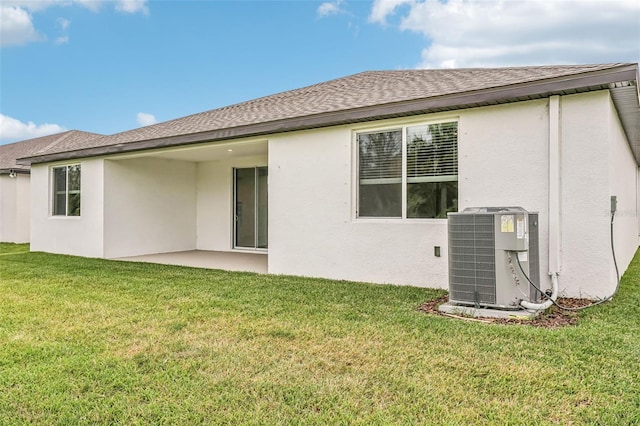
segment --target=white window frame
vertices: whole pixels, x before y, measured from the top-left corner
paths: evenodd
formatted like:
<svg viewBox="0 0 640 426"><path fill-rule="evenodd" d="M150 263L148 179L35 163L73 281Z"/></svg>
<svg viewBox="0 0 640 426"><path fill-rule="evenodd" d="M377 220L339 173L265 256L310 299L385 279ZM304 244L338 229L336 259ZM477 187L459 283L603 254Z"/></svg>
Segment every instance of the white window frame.
<svg viewBox="0 0 640 426"><path fill-rule="evenodd" d="M447 218L407 218L407 186L408 182L407 169L408 156L407 151L407 128L411 127L455 122L458 126L458 137L457 144L459 148L459 137L460 133L459 128L460 122L459 117L444 117L440 119L432 120L416 120L404 121L387 125L375 127L352 128L352 160L353 167L352 182L354 182L352 194L352 216L354 221L371 222L390 222L405 221L409 222L428 221L443 221ZM394 131L395 130L401 130L402 144L402 163L401 186L401 216L380 217L364 216L359 216L359 204L360 196L359 192L360 184L359 180L360 172L360 164L358 138L358 134ZM431 178L425 177L419 179L423 180L431 180L435 182L454 181L459 182L459 169L455 179L443 179L436 177Z"/></svg>
<svg viewBox="0 0 640 426"><path fill-rule="evenodd" d="M63 164L52 166L50 168L50 204L50 216L56 218L80 218L82 214L82 168L81 163L73 163L71 164ZM65 169L65 214L56 214L55 211L56 190L55 185L55 169ZM69 189L69 169L78 165L80 172L80 189L71 191ZM78 193L80 197L80 215L69 215L69 195Z"/></svg>

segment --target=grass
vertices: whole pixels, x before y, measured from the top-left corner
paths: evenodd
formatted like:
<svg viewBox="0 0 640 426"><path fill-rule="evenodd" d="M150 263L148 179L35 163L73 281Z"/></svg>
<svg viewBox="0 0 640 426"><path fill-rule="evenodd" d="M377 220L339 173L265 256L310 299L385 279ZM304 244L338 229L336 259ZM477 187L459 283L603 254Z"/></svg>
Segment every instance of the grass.
<svg viewBox="0 0 640 426"><path fill-rule="evenodd" d="M29 245L27 244L2 243L0 243L0 244L0 256L7 254L13 254L17 253L28 252L29 250Z"/></svg>
<svg viewBox="0 0 640 426"><path fill-rule="evenodd" d="M444 293L436 290L281 276L272 276L82 258L41 253L25 253L27 245L0 245L0 424L528 424L640 424L640 254L623 278L620 293L611 302L583 312L578 326L551 329L466 322L417 312L419 304Z"/></svg>

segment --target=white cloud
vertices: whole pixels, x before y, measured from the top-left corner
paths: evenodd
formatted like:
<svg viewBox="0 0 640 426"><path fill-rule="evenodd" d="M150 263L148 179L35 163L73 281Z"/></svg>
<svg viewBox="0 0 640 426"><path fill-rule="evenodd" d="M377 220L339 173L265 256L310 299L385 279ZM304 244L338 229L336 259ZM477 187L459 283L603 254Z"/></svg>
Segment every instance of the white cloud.
<svg viewBox="0 0 640 426"><path fill-rule="evenodd" d="M341 13L344 11L341 8L342 0L338 0L333 2L324 2L318 7L316 12L319 17L324 17Z"/></svg>
<svg viewBox="0 0 640 426"><path fill-rule="evenodd" d="M151 125L157 123L157 120L155 116L151 114L142 112L138 112L140 113L137 113L137 122L142 126L146 126Z"/></svg>
<svg viewBox="0 0 640 426"><path fill-rule="evenodd" d="M131 14L140 12L141 13L146 14L150 13L147 4L147 0L118 0L115 5L116 10L127 13L131 13Z"/></svg>
<svg viewBox="0 0 640 426"><path fill-rule="evenodd" d="M70 20L63 18L58 18L57 23L58 21L58 24L63 31L66 31L68 28L71 22Z"/></svg>
<svg viewBox="0 0 640 426"><path fill-rule="evenodd" d="M354 13L350 12L344 4L344 0L337 0L333 1L322 2L316 11L318 18L324 18L330 16L340 15L348 18L347 27L350 30L354 37L358 37L360 30L359 19Z"/></svg>
<svg viewBox="0 0 640 426"><path fill-rule="evenodd" d="M56 45L67 44L69 41L69 37L67 33L67 31L70 25L71 21L67 19L63 18L58 18L57 21L58 25L61 29L63 34L57 37L54 42Z"/></svg>
<svg viewBox="0 0 640 426"><path fill-rule="evenodd" d="M3 6L0 6L0 46L21 45L31 42L40 41L46 38L34 28L31 15L25 10L21 8L13 6Z"/></svg>
<svg viewBox="0 0 640 426"><path fill-rule="evenodd" d="M98 12L102 5L106 1L102 0L75 0L75 3L77 3L90 10L94 12Z"/></svg>
<svg viewBox="0 0 640 426"><path fill-rule="evenodd" d="M21 9L25 9L34 12L40 11L45 9L51 6L56 4L63 5L70 3L69 1L61 0L2 0L3 6L12 7L17 7Z"/></svg>
<svg viewBox="0 0 640 426"><path fill-rule="evenodd" d="M425 36L430 44L422 50L422 61L417 67L426 68L489 66L615 62L640 62L640 26L638 22L640 15L640 3L635 0L592 0L570 1L566 0L548 1L525 0L517 1L489 0L449 0L444 2L437 0L410 1L396 0L375 0L370 17L371 22L385 23L387 18L398 12L398 5L407 4L408 8L401 13L399 29L419 33Z"/></svg>
<svg viewBox="0 0 640 426"><path fill-rule="evenodd" d="M48 135L66 131L65 128L56 124L50 124L48 123L37 125L31 121L24 123L16 119L0 113L0 143L29 139Z"/></svg>
<svg viewBox="0 0 640 426"><path fill-rule="evenodd" d="M414 0L376 0L373 5L371 13L369 17L369 21L375 23L386 24L386 18L396 12L396 9L405 4L414 4Z"/></svg>
<svg viewBox="0 0 640 426"><path fill-rule="evenodd" d="M0 46L21 45L32 42L46 40L45 36L36 29L33 24L32 14L37 13L51 7L68 7L74 5L79 5L95 12L99 11L103 4L111 4L118 11L130 14L141 13L145 15L149 13L148 0L118 0L114 1L100 0L3 0L0 9ZM68 28L71 21L59 17L58 24L64 33ZM54 39L54 43L59 44L68 42L68 36L65 34Z"/></svg>

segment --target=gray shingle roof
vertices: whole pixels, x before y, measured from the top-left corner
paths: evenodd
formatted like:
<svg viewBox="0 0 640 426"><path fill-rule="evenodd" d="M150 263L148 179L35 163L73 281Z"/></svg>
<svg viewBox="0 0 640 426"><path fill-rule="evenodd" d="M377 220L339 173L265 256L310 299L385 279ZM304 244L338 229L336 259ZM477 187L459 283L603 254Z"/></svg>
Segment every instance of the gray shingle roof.
<svg viewBox="0 0 640 426"><path fill-rule="evenodd" d="M72 130L64 132L3 145L0 145L0 173L7 173L11 170L18 172L28 172L30 167L26 165L21 165L16 163L16 158L21 158L40 155L45 152L49 152L54 151L59 144L65 143L69 146L75 146L75 144L85 143L89 140L103 135L75 130Z"/></svg>
<svg viewBox="0 0 640 426"><path fill-rule="evenodd" d="M40 161L49 161L57 156L48 154L76 151L78 153L67 155L70 158L294 130L480 105L480 99L487 104L521 100L522 95L513 92L513 88L529 87L528 96L547 96L572 86L565 83L586 76L596 76L625 68L627 76L634 64L509 67L511 68L369 71L100 138L63 141L37 155L47 154ZM606 88L609 81L593 80L596 89ZM485 94L492 92L501 92L490 99ZM505 91L512 90L512 99L507 99Z"/></svg>

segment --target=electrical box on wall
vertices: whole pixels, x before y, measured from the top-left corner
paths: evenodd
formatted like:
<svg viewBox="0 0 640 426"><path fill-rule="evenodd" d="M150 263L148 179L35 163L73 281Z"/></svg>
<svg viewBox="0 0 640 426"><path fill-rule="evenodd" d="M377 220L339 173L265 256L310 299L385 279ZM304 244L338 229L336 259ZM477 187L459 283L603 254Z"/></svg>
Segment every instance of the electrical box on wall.
<svg viewBox="0 0 640 426"><path fill-rule="evenodd" d="M449 303L454 304L504 309L519 309L520 300L535 302L540 300L541 295L527 280L520 271L520 266L531 281L539 287L540 273L538 239L538 213L530 213L520 207L483 207L481 208L467 208L462 213L448 213L449 269Z"/></svg>
<svg viewBox="0 0 640 426"><path fill-rule="evenodd" d="M611 214L615 214L617 210L617 196L611 196L610 199L611 207L610 212L611 210Z"/></svg>

